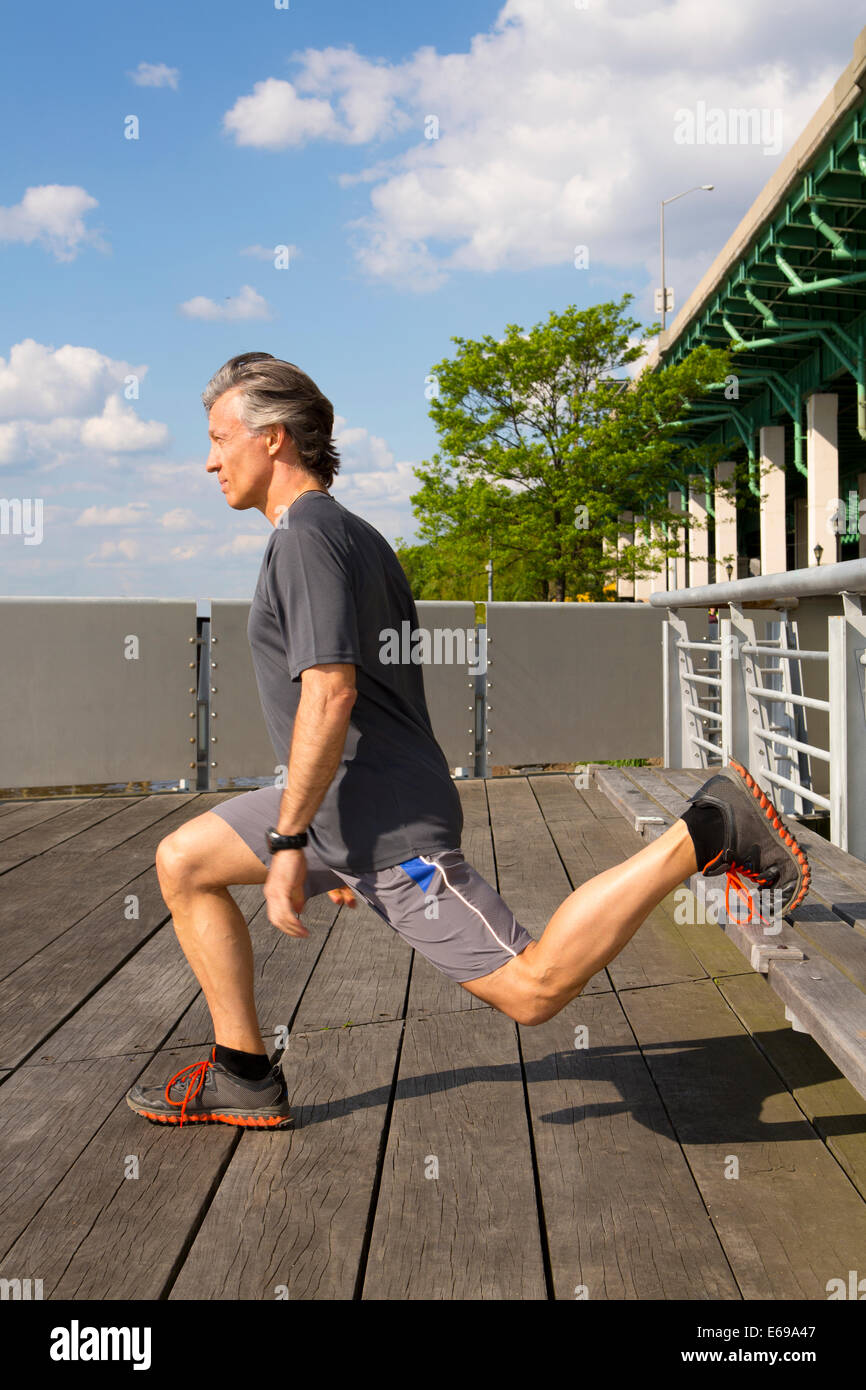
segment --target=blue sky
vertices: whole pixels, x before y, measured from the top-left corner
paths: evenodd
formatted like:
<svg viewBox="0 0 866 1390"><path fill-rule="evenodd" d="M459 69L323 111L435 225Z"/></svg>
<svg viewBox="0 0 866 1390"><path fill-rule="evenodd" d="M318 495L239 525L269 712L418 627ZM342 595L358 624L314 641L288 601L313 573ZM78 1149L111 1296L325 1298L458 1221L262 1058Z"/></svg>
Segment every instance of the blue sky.
<svg viewBox="0 0 866 1390"><path fill-rule="evenodd" d="M634 293L633 313L648 323L658 271L658 201L694 184L714 182L713 194L694 193L667 212L668 280L681 304L849 60L858 26L844 0L827 0L817 27L811 0L734 0L719 9L699 0L506 0L440 0L436 6L292 0L281 10L270 0L150 0L146 6L50 2L5 9L0 69L4 156L0 170L0 497L29 507L34 544L9 522L0 533L0 594L247 598L271 527L259 512L233 513L205 469L207 424L199 394L227 357L256 348L299 363L335 404L343 466L334 494L393 539L413 536L413 470L437 448L425 393L425 377L458 337L500 336L510 321L529 328L554 310ZM738 145L686 143L674 133L700 104L721 109L753 107L780 113L779 140ZM288 270L273 266L276 245L291 247ZM588 267L573 264L577 245L588 247ZM124 138L130 115L138 121L138 139Z"/></svg>

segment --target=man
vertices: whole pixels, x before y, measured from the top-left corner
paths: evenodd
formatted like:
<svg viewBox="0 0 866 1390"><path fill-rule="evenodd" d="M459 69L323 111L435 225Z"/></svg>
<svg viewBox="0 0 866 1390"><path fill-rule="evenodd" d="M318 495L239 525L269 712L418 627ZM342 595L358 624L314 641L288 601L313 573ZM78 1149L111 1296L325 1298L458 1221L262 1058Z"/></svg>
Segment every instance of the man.
<svg viewBox="0 0 866 1390"><path fill-rule="evenodd" d="M461 856L462 804L431 728L419 665L381 661L382 632L419 623L407 580L391 547L371 525L347 510L328 492L340 462L332 442L333 408L309 377L294 365L263 353L246 353L225 363L203 393L212 445L207 463L233 510L259 509L272 523L249 616L248 633L263 712L278 764L288 763L287 785L247 791L194 818L160 842L156 858L160 885L182 948L201 985L212 1016L215 1040L209 1057L189 1065L157 1087L134 1086L126 1097L132 1109L153 1121L174 1124L196 1120L281 1129L293 1123L280 1067L271 1067L255 1009L251 937L228 886L262 882L270 922L291 937L309 936L299 917L306 900L320 893L353 907L356 892L411 945L462 987L523 1025L552 1019L623 948L656 904L700 867L705 874L721 874L750 904L753 890L778 890L783 911L800 904L809 887L806 857L767 798L738 763L719 771L697 792L683 816L652 844L576 889L557 910L536 942L493 889Z"/></svg>

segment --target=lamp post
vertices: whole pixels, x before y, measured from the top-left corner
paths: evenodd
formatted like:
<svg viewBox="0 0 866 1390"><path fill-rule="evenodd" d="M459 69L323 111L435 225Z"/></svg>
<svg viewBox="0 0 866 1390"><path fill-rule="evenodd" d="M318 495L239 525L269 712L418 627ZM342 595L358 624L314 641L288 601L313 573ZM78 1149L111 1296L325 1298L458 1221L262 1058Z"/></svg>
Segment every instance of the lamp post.
<svg viewBox="0 0 866 1390"><path fill-rule="evenodd" d="M695 186L660 202L660 252L661 274L661 327L664 332L666 324L667 289L665 281L665 255L664 232L664 210L666 205L694 191L713 191L714 185L707 185Z"/></svg>
<svg viewBox="0 0 866 1390"><path fill-rule="evenodd" d="M823 548L818 542L815 546L813 551L817 565L821 565L821 559L823 552Z"/></svg>

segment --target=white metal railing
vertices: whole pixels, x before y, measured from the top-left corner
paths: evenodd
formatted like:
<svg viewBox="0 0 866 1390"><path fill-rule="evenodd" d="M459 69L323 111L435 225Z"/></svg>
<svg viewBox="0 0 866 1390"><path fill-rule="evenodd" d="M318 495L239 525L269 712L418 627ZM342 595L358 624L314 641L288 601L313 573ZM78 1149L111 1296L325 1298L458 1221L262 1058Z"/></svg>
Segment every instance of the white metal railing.
<svg viewBox="0 0 866 1390"><path fill-rule="evenodd" d="M664 761L668 766L709 767L723 765L733 758L747 766L782 811L790 814L829 813L831 842L866 859L866 560L812 569L652 595L651 604L669 609L664 631ZM718 636L706 638L697 635L694 610L710 607L719 610ZM827 616L828 600L835 597L842 612ZM812 641L801 645L801 632ZM826 646L817 644L826 633Z"/></svg>

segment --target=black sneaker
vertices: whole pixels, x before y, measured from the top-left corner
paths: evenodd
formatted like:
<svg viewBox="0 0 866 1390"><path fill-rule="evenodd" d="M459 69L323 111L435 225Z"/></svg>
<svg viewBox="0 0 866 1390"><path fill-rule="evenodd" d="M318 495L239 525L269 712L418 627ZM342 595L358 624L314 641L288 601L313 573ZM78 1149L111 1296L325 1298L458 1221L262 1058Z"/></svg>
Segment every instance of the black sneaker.
<svg viewBox="0 0 866 1390"><path fill-rule="evenodd" d="M135 1084L125 1098L132 1110L154 1122L183 1125L184 1121L219 1122L241 1126L282 1129L292 1127L293 1119L289 1107L286 1082L278 1065L274 1065L269 1075L259 1082L236 1077L215 1060L215 1047L210 1059L191 1064L174 1074L165 1086L145 1087Z"/></svg>
<svg viewBox="0 0 866 1390"><path fill-rule="evenodd" d="M717 854L699 869L706 877L727 873L726 906L731 888L749 901L749 923L753 912L750 886L781 893L781 911L789 912L801 903L809 890L811 874L806 856L772 803L748 771L732 759L699 789L689 802L715 807L722 813L723 843Z"/></svg>

